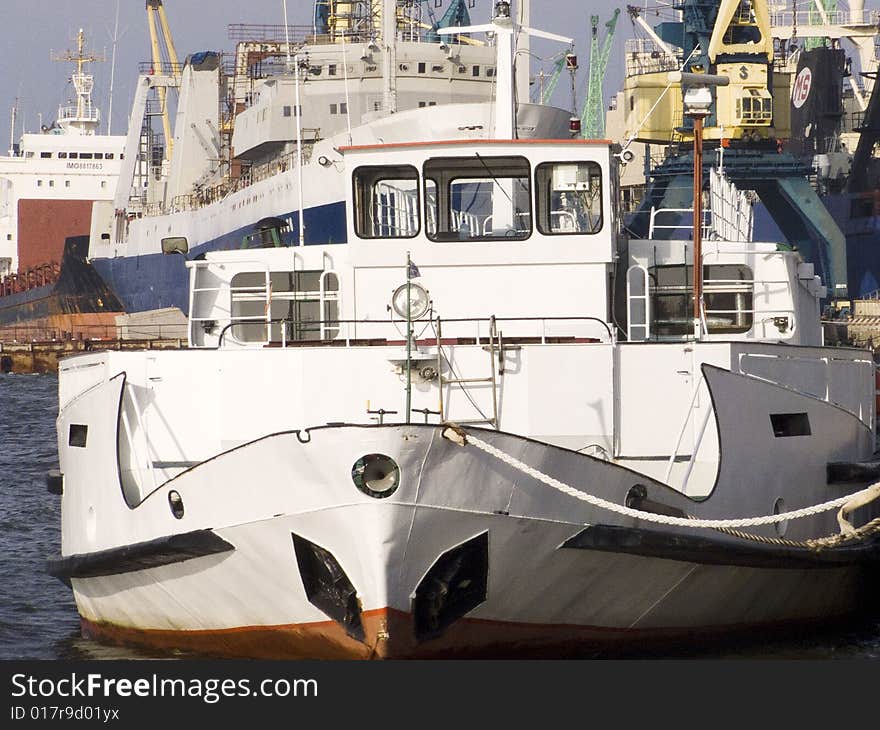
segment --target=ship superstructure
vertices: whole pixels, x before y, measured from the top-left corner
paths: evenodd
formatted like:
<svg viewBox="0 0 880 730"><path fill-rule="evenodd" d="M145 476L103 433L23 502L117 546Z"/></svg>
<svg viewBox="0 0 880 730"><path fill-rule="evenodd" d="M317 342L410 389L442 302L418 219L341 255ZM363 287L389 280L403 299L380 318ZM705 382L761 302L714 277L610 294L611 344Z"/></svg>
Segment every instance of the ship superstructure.
<svg viewBox="0 0 880 730"><path fill-rule="evenodd" d="M84 235L90 231L91 208L93 201L113 199L124 153L124 136L98 134L102 116L92 100L94 78L85 65L100 59L87 50L84 32L79 30L76 51L53 55L56 60L74 63L75 70L71 77L74 99L60 106L56 120L38 133L24 133L17 143L11 144L8 155L0 158L0 277L21 273L45 265L60 264L65 236Z"/></svg>
<svg viewBox="0 0 880 730"><path fill-rule="evenodd" d="M173 133L174 152L166 167L141 185L134 160L128 156L114 202L97 207L89 256L131 313L174 306L187 313L186 279L160 252L159 238L170 229L188 237L193 256L213 249L259 245L259 241L345 243L346 233L342 201L326 181L340 174L335 148L344 145L425 139L488 138L497 123L492 102L497 92L495 46L467 31L438 35L439 21L430 22L419 14L422 3L384 2L362 3L318 2L312 26L231 26L230 37L238 43L232 64L213 51L188 56L180 80L162 74L142 75L134 104L126 149L145 149L142 124L151 88L179 85L181 91ZM518 81L511 103L518 107L516 136L526 138L569 136L570 111L528 103L528 54L520 54ZM453 2L445 16L460 24L470 20L466 3ZM437 106L427 123L413 112Z"/></svg>

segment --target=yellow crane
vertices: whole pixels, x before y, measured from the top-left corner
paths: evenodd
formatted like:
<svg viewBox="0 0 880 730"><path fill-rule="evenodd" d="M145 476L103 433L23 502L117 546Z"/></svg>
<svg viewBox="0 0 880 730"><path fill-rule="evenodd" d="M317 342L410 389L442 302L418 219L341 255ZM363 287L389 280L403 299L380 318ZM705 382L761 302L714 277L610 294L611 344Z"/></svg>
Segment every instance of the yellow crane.
<svg viewBox="0 0 880 730"><path fill-rule="evenodd" d="M161 74L164 68L168 66L168 75L179 78L181 69L162 0L146 0L146 9L151 42L153 73ZM167 88L159 87L157 91L162 112L162 120L166 151L165 159L170 159L172 154L173 142L169 112L167 102ZM167 54L167 61L163 60L160 43L160 32Z"/></svg>

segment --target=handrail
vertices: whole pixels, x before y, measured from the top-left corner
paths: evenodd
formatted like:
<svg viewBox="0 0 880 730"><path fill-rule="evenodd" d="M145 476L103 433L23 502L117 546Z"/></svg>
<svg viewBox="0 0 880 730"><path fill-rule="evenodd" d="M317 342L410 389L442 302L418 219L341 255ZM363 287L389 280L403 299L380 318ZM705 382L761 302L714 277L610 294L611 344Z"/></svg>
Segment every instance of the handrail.
<svg viewBox="0 0 880 730"><path fill-rule="evenodd" d="M609 343L613 344L614 340L611 329L608 324L600 318L589 316L527 317L490 317L455 318L443 319L443 323L478 323L527 322L546 322L569 321L594 322L601 324L605 329L609 339ZM288 318L267 319L262 317L243 317L235 321L227 322L222 328L218 336L218 343L216 347L203 349L218 349L222 348L227 331L233 327L248 324L282 324L294 321ZM391 318L387 320L345 319L317 320L310 321L311 325L319 329L323 327L330 328L340 325L360 324L373 325L385 324L398 325L406 324L407 320ZM337 338L322 340L300 340L304 342L327 342ZM478 335L476 339L478 344L482 337ZM430 320L424 320L425 325L429 324ZM548 337L545 332L541 339ZM345 336L345 340L355 339ZM253 345L265 344L260 342ZM216 317L209 320L215 321Z"/></svg>

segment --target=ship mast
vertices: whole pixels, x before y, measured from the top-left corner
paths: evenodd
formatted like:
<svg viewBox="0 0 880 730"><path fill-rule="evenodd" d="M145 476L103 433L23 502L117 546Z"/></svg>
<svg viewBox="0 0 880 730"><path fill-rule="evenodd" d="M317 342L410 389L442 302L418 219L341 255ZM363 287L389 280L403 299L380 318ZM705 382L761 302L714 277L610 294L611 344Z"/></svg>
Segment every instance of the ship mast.
<svg viewBox="0 0 880 730"><path fill-rule="evenodd" d="M60 54L50 54L51 59L58 62L69 62L75 64L76 70L71 77L76 94L76 101L75 106L60 106L58 114L58 123L65 133L83 135L94 135L100 123L100 115L92 100L92 93L94 85L94 78L92 74L85 72L85 65L92 62L105 61L105 56L87 54L85 48L85 35L83 29L79 29L77 37L77 49L75 53L70 51Z"/></svg>
<svg viewBox="0 0 880 730"><path fill-rule="evenodd" d="M397 0L382 0L381 17L381 35L384 48L383 61L383 103L386 114L396 113L397 107L396 80L397 34Z"/></svg>

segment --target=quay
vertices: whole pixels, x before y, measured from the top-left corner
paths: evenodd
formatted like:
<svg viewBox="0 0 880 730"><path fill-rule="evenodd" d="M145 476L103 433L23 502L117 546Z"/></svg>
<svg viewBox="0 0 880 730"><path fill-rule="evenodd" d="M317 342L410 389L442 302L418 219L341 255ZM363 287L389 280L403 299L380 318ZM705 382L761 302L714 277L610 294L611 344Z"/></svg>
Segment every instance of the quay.
<svg viewBox="0 0 880 730"><path fill-rule="evenodd" d="M185 349L187 345L186 338L164 339L117 339L76 339L21 342L0 342L0 373L35 374L57 373L59 359L75 353L101 350Z"/></svg>
<svg viewBox="0 0 880 730"><path fill-rule="evenodd" d="M77 353L100 350L187 349L187 338L185 320L176 310L158 310L148 315L117 315L114 324L89 324L73 322L66 328L52 328L30 325L0 326L0 374L17 373L24 374L57 372L59 359Z"/></svg>

